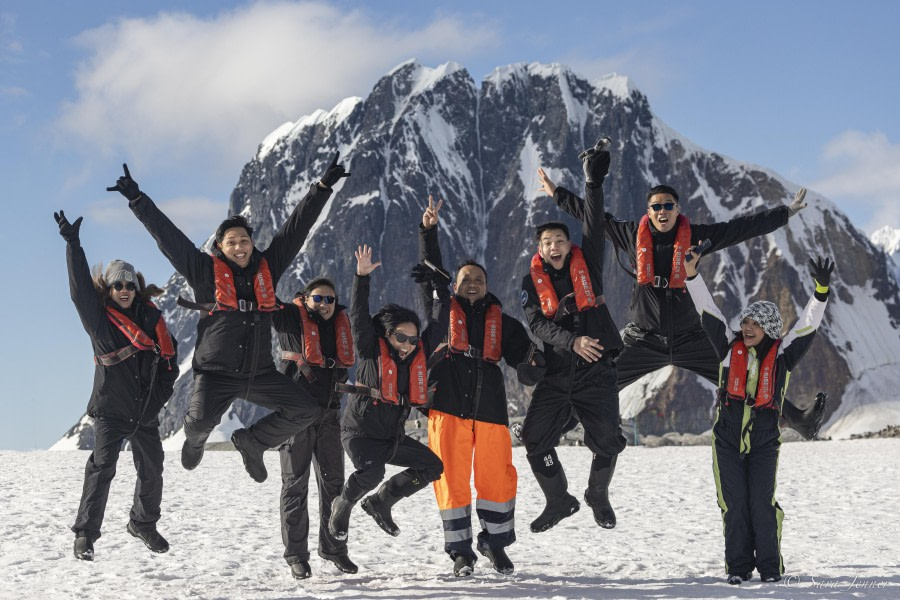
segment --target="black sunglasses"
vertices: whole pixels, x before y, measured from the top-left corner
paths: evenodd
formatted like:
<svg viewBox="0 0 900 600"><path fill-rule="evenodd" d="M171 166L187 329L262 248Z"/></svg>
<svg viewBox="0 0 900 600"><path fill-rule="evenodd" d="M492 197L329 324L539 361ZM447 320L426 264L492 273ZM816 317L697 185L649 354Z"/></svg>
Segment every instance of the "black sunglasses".
<svg viewBox="0 0 900 600"><path fill-rule="evenodd" d="M129 291L136 291L136 285L132 282L125 283L118 281L113 283L111 287L115 290L120 292L123 288Z"/></svg>
<svg viewBox="0 0 900 600"><path fill-rule="evenodd" d="M324 302L327 304L333 304L336 300L335 296L315 294L310 296L313 302Z"/></svg>
<svg viewBox="0 0 900 600"><path fill-rule="evenodd" d="M393 334L395 338L400 344L408 342L412 345L417 345L421 337L417 336L409 336L400 332L394 331Z"/></svg>
<svg viewBox="0 0 900 600"><path fill-rule="evenodd" d="M657 203L649 205L649 208L655 212L659 212L663 209L670 211L674 209L676 203L670 202L664 203Z"/></svg>

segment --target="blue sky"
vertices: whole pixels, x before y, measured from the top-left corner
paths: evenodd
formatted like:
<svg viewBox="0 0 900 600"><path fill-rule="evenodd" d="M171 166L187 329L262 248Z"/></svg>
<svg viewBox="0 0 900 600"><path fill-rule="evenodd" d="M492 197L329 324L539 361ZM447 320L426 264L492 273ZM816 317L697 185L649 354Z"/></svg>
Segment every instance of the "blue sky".
<svg viewBox="0 0 900 600"><path fill-rule="evenodd" d="M91 349L68 297L63 244L51 215L60 207L73 218L83 214L82 241L91 263L125 257L154 282L164 282L172 270L117 194L105 193L127 161L135 178L199 244L225 215L228 195L260 141L279 125L350 96L365 96L380 76L410 57L430 67L452 60L464 65L478 82L496 67L516 62L561 62L592 80L612 71L629 76L662 120L700 146L769 168L832 199L867 234L884 225L900 226L900 120L897 115L899 46L894 3L865 3L850 9L845 2L530 2L232 2L102 1L55 3L31 0L4 0L0 7L0 177L4 214L0 234L10 285L0 299L4 323L0 393L0 449L48 448L83 412L92 386Z"/></svg>

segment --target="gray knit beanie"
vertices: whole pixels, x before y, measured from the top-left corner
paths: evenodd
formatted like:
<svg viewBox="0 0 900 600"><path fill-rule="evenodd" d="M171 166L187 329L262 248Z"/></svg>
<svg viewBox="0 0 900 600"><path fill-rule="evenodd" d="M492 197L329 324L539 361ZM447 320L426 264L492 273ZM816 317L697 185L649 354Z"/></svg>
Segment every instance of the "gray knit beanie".
<svg viewBox="0 0 900 600"><path fill-rule="evenodd" d="M773 339L779 339L783 325L783 320L775 304L767 301L756 301L746 308L740 314L739 321L742 322L745 318L749 318L757 322L766 334Z"/></svg>
<svg viewBox="0 0 900 600"><path fill-rule="evenodd" d="M134 268L131 264L120 259L117 259L110 262L106 270L104 278L108 287L117 281L130 282L134 283L137 290L140 291L140 284Z"/></svg>

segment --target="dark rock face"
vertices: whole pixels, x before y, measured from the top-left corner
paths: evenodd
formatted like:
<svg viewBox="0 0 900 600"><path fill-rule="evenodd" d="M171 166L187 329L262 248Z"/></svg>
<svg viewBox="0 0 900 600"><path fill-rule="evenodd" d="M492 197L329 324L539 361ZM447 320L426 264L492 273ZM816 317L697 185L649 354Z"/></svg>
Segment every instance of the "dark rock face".
<svg viewBox="0 0 900 600"><path fill-rule="evenodd" d="M523 319L519 303L520 281L536 248L532 227L547 220L567 220L578 244L580 228L537 189L536 167L543 166L558 185L582 191L583 179L578 153L604 135L613 139L611 172L604 185L608 211L621 219L634 220L643 215L646 189L663 181L679 190L684 213L696 222L720 221L790 202L795 189L777 175L695 147L653 116L646 97L617 77L593 85L559 65L513 65L495 70L478 88L466 70L450 63L432 70L409 61L382 78L366 99L346 99L330 112L318 111L266 140L242 172L230 199L230 212L246 214L256 229L254 243L264 248L311 183L317 181L338 149L352 176L341 183L297 259L278 285L279 296L287 300L312 277L325 274L337 282L340 301L348 301L356 245L371 244L383 266L373 274L372 310L389 301L422 309L408 272L416 260L418 227L429 193L444 200L440 233L445 265L450 269L470 256L488 267L490 290L501 299L508 313ZM806 268L807 257L819 253L838 258L839 285L831 302L850 304L862 293L883 303L884 311L871 326L897 334L900 325L897 282L888 273L883 256L830 202L810 194L810 206L781 231L705 258L701 269L725 315L734 318L747 303L764 298L777 302L788 325L793 323L812 291ZM637 384L625 390L641 434L706 431L710 425L711 388L691 373L676 371L635 398ZM831 412L841 407L844 388L863 370L847 358L866 333L833 328L831 306L813 351L792 377L791 394L801 407L809 403L820 388L830 391ZM192 296L177 273L172 277L162 307L182 349L184 366L189 364L198 313L175 308L176 295ZM619 327L626 325L633 280L608 252L604 292ZM172 399L159 417L164 437L180 429L193 385L188 365ZM531 393L508 376L510 415L522 415ZM235 408L243 423L253 422L264 411L240 401ZM897 362L900 351L886 358Z"/></svg>

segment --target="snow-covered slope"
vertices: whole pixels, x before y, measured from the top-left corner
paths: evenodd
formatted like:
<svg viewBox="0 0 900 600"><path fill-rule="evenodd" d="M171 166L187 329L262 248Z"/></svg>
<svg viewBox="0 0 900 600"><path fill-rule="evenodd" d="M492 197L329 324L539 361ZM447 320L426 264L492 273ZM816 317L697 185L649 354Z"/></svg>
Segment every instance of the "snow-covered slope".
<svg viewBox="0 0 900 600"><path fill-rule="evenodd" d="M900 228L894 228L890 226L886 226L873 233L870 238L871 242L882 249L891 261L894 275L900 282Z"/></svg>
<svg viewBox="0 0 900 600"><path fill-rule="evenodd" d="M167 455L162 517L158 527L172 545L168 554L155 555L125 531L133 494L134 470L127 452L121 456L94 562L85 564L72 556L73 535L69 529L77 511L86 452L0 452L3 517L0 521L0 599L116 598L345 599L371 598L445 600L504 598L519 600L558 598L671 600L685 598L843 599L886 600L900 597L897 545L900 515L895 508L900 472L897 457L900 439L879 439L783 445L779 463L778 500L785 513L783 543L786 577L778 584L762 584L758 576L737 588L724 583L723 540L708 447L628 448L620 457L610 493L619 523L613 531L597 528L587 506L546 533L532 534L527 526L543 508L543 499L520 447L512 457L519 470L516 529L518 541L507 550L517 569L512 576L500 576L480 556L473 578L454 578L451 561L443 550L442 523L430 487L396 505L393 514L402 531L396 539L387 535L357 506L352 515L348 555L361 567L357 575L341 574L315 554L318 535L318 498L315 485L309 486L311 579L294 581L284 561L278 510L280 484L277 453L266 453L269 480L259 485L246 476L237 452L208 452L196 471L184 471L175 452ZM559 449L574 496L582 497L592 455L584 447Z"/></svg>

